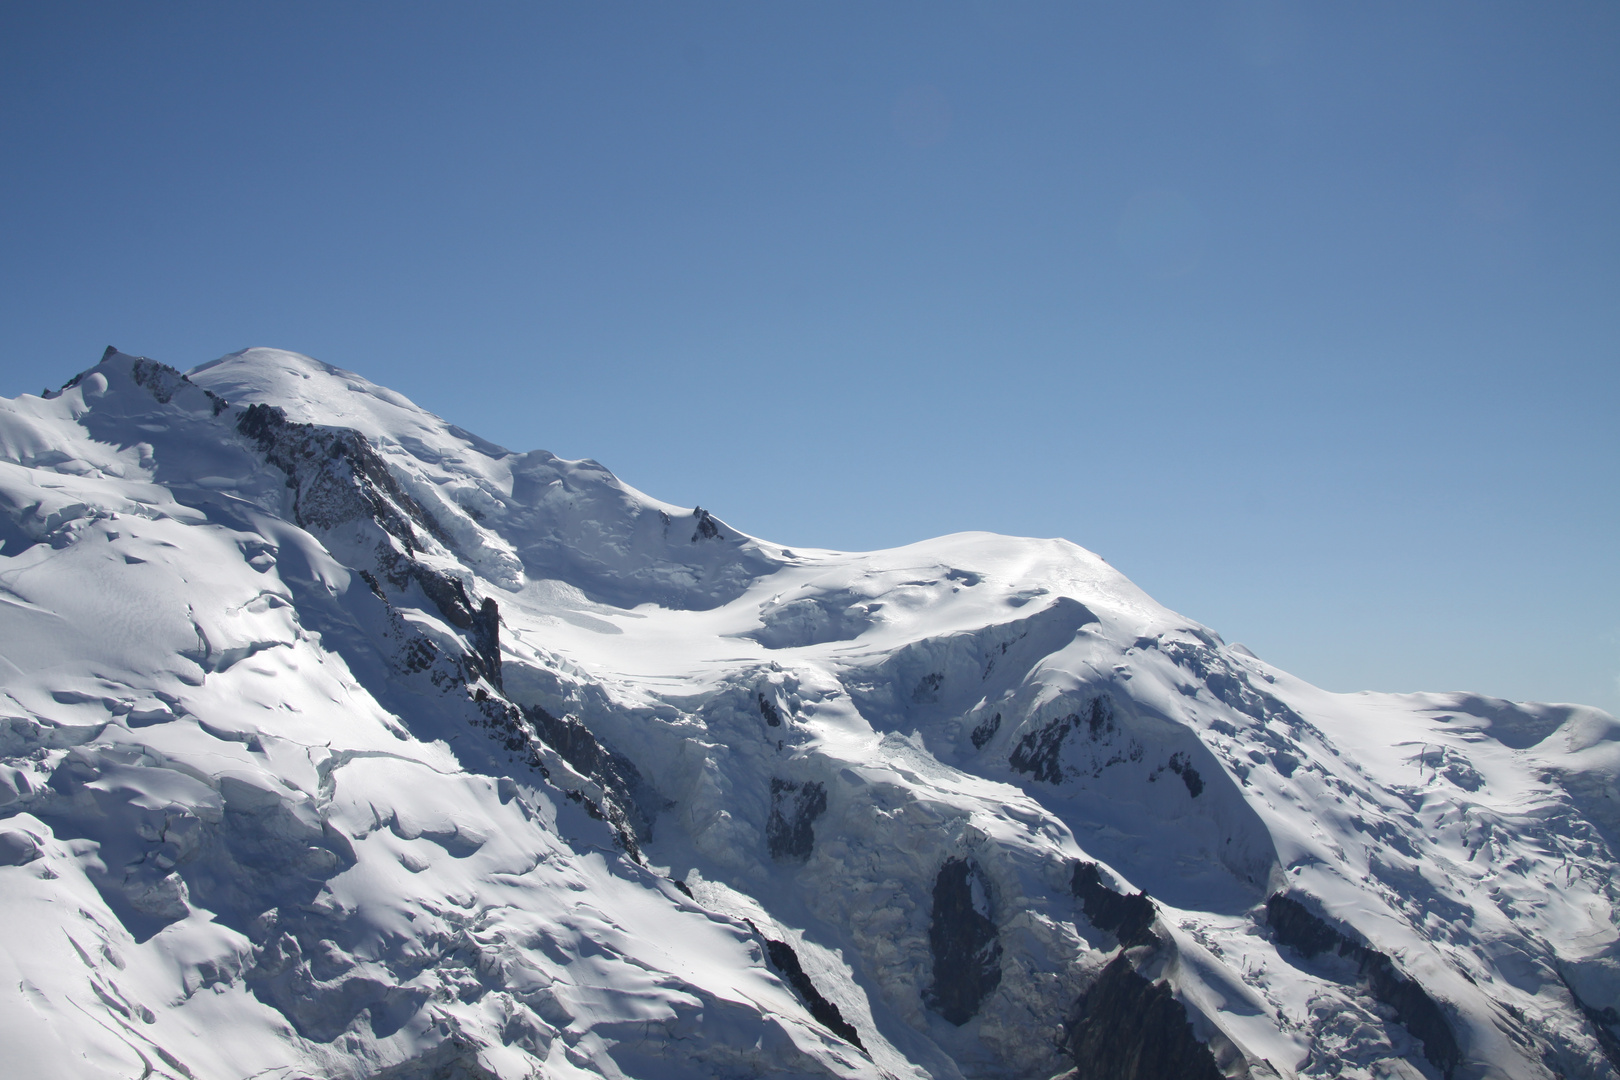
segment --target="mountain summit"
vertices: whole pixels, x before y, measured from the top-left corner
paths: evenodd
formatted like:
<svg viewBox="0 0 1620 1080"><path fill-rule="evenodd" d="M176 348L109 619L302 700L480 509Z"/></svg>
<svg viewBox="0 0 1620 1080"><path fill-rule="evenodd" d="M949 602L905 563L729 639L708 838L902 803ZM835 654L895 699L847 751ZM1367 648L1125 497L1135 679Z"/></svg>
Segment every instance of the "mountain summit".
<svg viewBox="0 0 1620 1080"><path fill-rule="evenodd" d="M0 990L5 1069L14 1076L209 1080L811 1077L1138 1080L1311 1077L1545 1080L1620 1077L1620 723L1593 708L1448 695L1330 694L1294 678L1153 601L1098 557L1068 542L965 533L868 554L784 547L742 534L708 510L658 502L595 463L500 448L351 373L290 352L253 348L185 372L111 350L59 392L0 401Z"/></svg>

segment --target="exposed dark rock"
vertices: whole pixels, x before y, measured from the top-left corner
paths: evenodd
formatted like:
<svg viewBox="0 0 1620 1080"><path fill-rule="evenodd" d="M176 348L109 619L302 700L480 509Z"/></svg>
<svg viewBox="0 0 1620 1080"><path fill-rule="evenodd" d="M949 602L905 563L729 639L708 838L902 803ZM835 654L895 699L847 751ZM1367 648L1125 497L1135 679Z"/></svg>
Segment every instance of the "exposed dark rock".
<svg viewBox="0 0 1620 1080"><path fill-rule="evenodd" d="M362 580L389 609L396 660L403 672L424 674L443 691L465 686L476 708L470 722L501 744L510 757L550 777L539 750L542 742L602 789L601 800L571 789L563 794L612 827L617 841L631 857L640 860L640 841L650 835L650 820L643 808L649 791L631 761L602 747L585 726L573 717L557 718L539 708L521 709L502 695L499 606L493 598L474 599L461 578L434 569L415 557L429 536L450 547L452 541L433 516L401 487L366 439L353 430L292 422L278 408L253 404L238 417L237 430L256 444L269 462L284 473L293 492L293 518L301 527L328 531L350 522L369 519L397 543L376 546L376 574L361 570ZM440 646L400 617L383 585L403 592L414 584L449 625L464 633L468 649L458 660L443 655Z"/></svg>
<svg viewBox="0 0 1620 1080"><path fill-rule="evenodd" d="M717 539L721 537L720 529L715 520L709 512L700 507L694 509L693 517L697 519L697 525L691 540L695 543L701 540Z"/></svg>
<svg viewBox="0 0 1620 1080"><path fill-rule="evenodd" d="M1620 1013L1612 1006L1606 1006L1600 1009L1589 1004L1575 990L1568 980L1561 973L1560 977L1580 1010L1592 1026L1602 1051L1616 1070L1620 1072Z"/></svg>
<svg viewBox="0 0 1620 1080"><path fill-rule="evenodd" d="M380 559L390 582L401 589L413 580L449 624L468 633L473 650L463 658L470 679L482 677L498 690L503 688L499 634L500 620L498 605L494 598L486 597L476 608L461 579L432 569L413 559L393 555Z"/></svg>
<svg viewBox="0 0 1620 1080"><path fill-rule="evenodd" d="M294 491L294 519L301 527L329 529L366 516L411 552L422 550L418 528L449 546L450 539L430 513L405 492L364 437L353 430L289 421L281 408L256 403L245 408L237 421L237 431L254 441L267 460L287 476L287 486Z"/></svg>
<svg viewBox="0 0 1620 1080"><path fill-rule="evenodd" d="M1279 942L1290 946L1307 959L1329 950L1353 945L1345 936L1308 910L1301 902L1283 894L1276 894L1267 900L1267 920Z"/></svg>
<svg viewBox="0 0 1620 1080"><path fill-rule="evenodd" d="M375 597L387 603L387 597L375 575L368 570L360 569L358 574Z"/></svg>
<svg viewBox="0 0 1620 1080"><path fill-rule="evenodd" d="M582 807L591 818L598 821L606 821L607 819L596 801L587 797L579 789L569 789L564 792L565 797Z"/></svg>
<svg viewBox="0 0 1620 1080"><path fill-rule="evenodd" d="M134 359L131 369L131 375L134 381L148 390L159 403L166 404L171 402L176 391L188 381L183 374L173 367L142 357Z"/></svg>
<svg viewBox="0 0 1620 1080"><path fill-rule="evenodd" d="M1154 983L1136 972L1123 953L1109 963L1092 987L1080 998L1063 1038L1063 1049L1075 1061L1074 1080L1224 1080L1209 1047L1198 1041L1183 1005L1175 999L1166 981Z"/></svg>
<svg viewBox="0 0 1620 1080"><path fill-rule="evenodd" d="M799 783L772 777L771 786L771 809L766 828L767 843L772 857L803 862L812 853L814 842L813 822L827 809L827 799L824 785L820 782Z"/></svg>
<svg viewBox="0 0 1620 1080"><path fill-rule="evenodd" d="M1191 796L1195 798L1199 796L1204 788L1204 784L1200 775L1190 762L1188 756L1184 753L1179 752L1171 755L1168 764L1169 769L1179 775L1184 782Z"/></svg>
<svg viewBox="0 0 1620 1080"><path fill-rule="evenodd" d="M1034 779L1053 784L1061 783L1064 777L1061 758L1063 742L1073 728L1076 715L1070 714L1037 731L1026 734L1017 744L1009 756L1009 766L1016 771L1033 774Z"/></svg>
<svg viewBox="0 0 1620 1080"><path fill-rule="evenodd" d="M538 736L573 768L599 785L608 801L595 811L612 825L620 843L633 857L640 858L639 839L650 835L650 821L642 806L648 795L646 782L632 761L603 746L583 723L572 716L556 717L536 705L521 710ZM596 805L576 792L566 792L589 810Z"/></svg>
<svg viewBox="0 0 1620 1080"><path fill-rule="evenodd" d="M828 1000L819 992L803 969L795 951L785 942L765 939L770 961L799 995L814 1018L831 1032L864 1052L865 1048L855 1028L844 1019L836 1004Z"/></svg>
<svg viewBox="0 0 1620 1080"><path fill-rule="evenodd" d="M757 699L758 707L761 714L769 726L780 727L782 722L780 712L774 702L769 699L764 693L759 693Z"/></svg>
<svg viewBox="0 0 1620 1080"><path fill-rule="evenodd" d="M1001 948L990 910L988 881L975 861L952 857L941 866L933 891L933 910L929 936L933 962L933 982L925 996L926 1003L947 1020L959 1027L976 1014L984 999L999 985Z"/></svg>
<svg viewBox="0 0 1620 1080"><path fill-rule="evenodd" d="M982 749L998 731L1001 724L1002 716L998 711L993 716L977 725L970 734L971 741L975 749Z"/></svg>
<svg viewBox="0 0 1620 1080"><path fill-rule="evenodd" d="M1085 717L1085 722L1088 735L1093 742L1099 741L1106 735L1111 734L1116 730L1110 700L1104 697L1099 697L1093 700Z"/></svg>
<svg viewBox="0 0 1620 1080"><path fill-rule="evenodd" d="M501 659L499 633L500 627L500 616L497 602L492 597L485 597L480 604L477 613L473 616L471 628L475 653L483 662L486 676L497 689L502 687Z"/></svg>
<svg viewBox="0 0 1620 1080"><path fill-rule="evenodd" d="M1065 778L1062 757L1063 745L1069 734L1083 727L1093 742L1100 742L1117 730L1110 701L1106 696L1097 696L1084 710L1058 718L1039 730L1026 734L1014 748L1009 757L1009 764L1015 771L1033 774L1036 780L1057 784Z"/></svg>
<svg viewBox="0 0 1620 1080"><path fill-rule="evenodd" d="M1071 891L1082 903L1086 918L1097 928L1114 934L1123 947L1158 944L1158 939L1150 930L1157 913L1152 901L1145 893L1119 894L1103 884L1097 865L1089 862L1075 862L1071 881Z"/></svg>
<svg viewBox="0 0 1620 1080"><path fill-rule="evenodd" d="M230 407L228 402L212 392L198 387L177 369L144 357L136 357L131 366L131 379L144 388L161 404L168 404L182 388L190 388L202 394L211 402L213 414L217 416ZM65 390L78 384L91 371L85 371L78 374L61 388ZM102 357L103 363L118 353L116 347L108 346ZM57 395L47 392L45 396L52 397Z"/></svg>
<svg viewBox="0 0 1620 1080"><path fill-rule="evenodd" d="M1386 955L1339 932L1295 898L1278 893L1267 900L1267 919L1278 940L1308 958L1330 950L1354 961L1373 998L1393 1009L1399 1022L1423 1044L1425 1057L1449 1080L1460 1062L1462 1055L1450 1026L1438 1004L1415 982L1403 976Z"/></svg>
<svg viewBox="0 0 1620 1080"><path fill-rule="evenodd" d="M398 541L403 552L379 548L377 569L397 589L406 589L413 580L450 625L469 633L471 650L463 659L470 680L482 677L498 689L502 686L498 606L491 597L475 604L460 578L430 568L411 556L423 548L421 532L449 545L450 539L434 517L400 486L381 458L362 435L351 430L288 421L283 409L256 403L244 409L237 421L238 432L253 440L268 462L287 475L287 486L294 491L293 520L302 527L326 531L365 517ZM378 579L368 574L367 583L381 595Z"/></svg>

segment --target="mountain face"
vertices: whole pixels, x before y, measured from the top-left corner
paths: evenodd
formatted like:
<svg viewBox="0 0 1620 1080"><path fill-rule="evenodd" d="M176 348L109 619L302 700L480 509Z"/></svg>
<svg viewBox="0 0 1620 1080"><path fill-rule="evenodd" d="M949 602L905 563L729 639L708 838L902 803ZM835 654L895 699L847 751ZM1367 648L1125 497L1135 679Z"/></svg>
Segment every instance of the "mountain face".
<svg viewBox="0 0 1620 1080"><path fill-rule="evenodd" d="M352 374L295 354L254 348L185 373L113 351L57 393L0 402L0 1035L7 1076L80 1078L997 1078L1613 1078L1620 1075L1619 724L1595 709L1446 695L1328 694L1156 604L1099 558L1067 542L966 533L872 554L784 548L635 491L596 463L501 449Z"/></svg>

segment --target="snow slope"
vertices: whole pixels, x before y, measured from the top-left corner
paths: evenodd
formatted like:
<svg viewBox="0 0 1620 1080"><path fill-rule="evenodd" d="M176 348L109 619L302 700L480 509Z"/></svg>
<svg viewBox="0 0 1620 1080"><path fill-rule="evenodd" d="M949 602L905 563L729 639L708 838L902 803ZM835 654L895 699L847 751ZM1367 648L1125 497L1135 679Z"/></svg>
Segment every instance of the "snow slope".
<svg viewBox="0 0 1620 1080"><path fill-rule="evenodd" d="M1329 695L1158 605L1096 556L1067 542L965 533L872 554L784 548L635 491L596 463L495 447L353 374L292 353L253 348L186 373L113 352L56 394L0 402L0 876L4 1043L14 1075L78 1077L1054 1077L1614 1077L1620 1074L1619 724L1599 710L1448 695Z"/></svg>

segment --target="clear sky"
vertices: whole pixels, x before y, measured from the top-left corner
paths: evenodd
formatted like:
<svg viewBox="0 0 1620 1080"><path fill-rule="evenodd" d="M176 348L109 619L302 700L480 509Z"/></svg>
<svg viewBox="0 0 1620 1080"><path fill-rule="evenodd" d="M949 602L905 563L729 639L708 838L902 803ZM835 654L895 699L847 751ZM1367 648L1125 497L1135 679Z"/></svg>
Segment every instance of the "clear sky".
<svg viewBox="0 0 1620 1080"><path fill-rule="evenodd" d="M1328 689L1462 690L1620 706L1620 4L1375 3L112 4L0 5L0 393L39 392L93 363L107 343L185 368L252 344L294 349L354 370L499 443L597 459L654 496L709 508L737 528L787 544L869 549L965 528L1068 538L1101 553L1157 598Z"/></svg>

